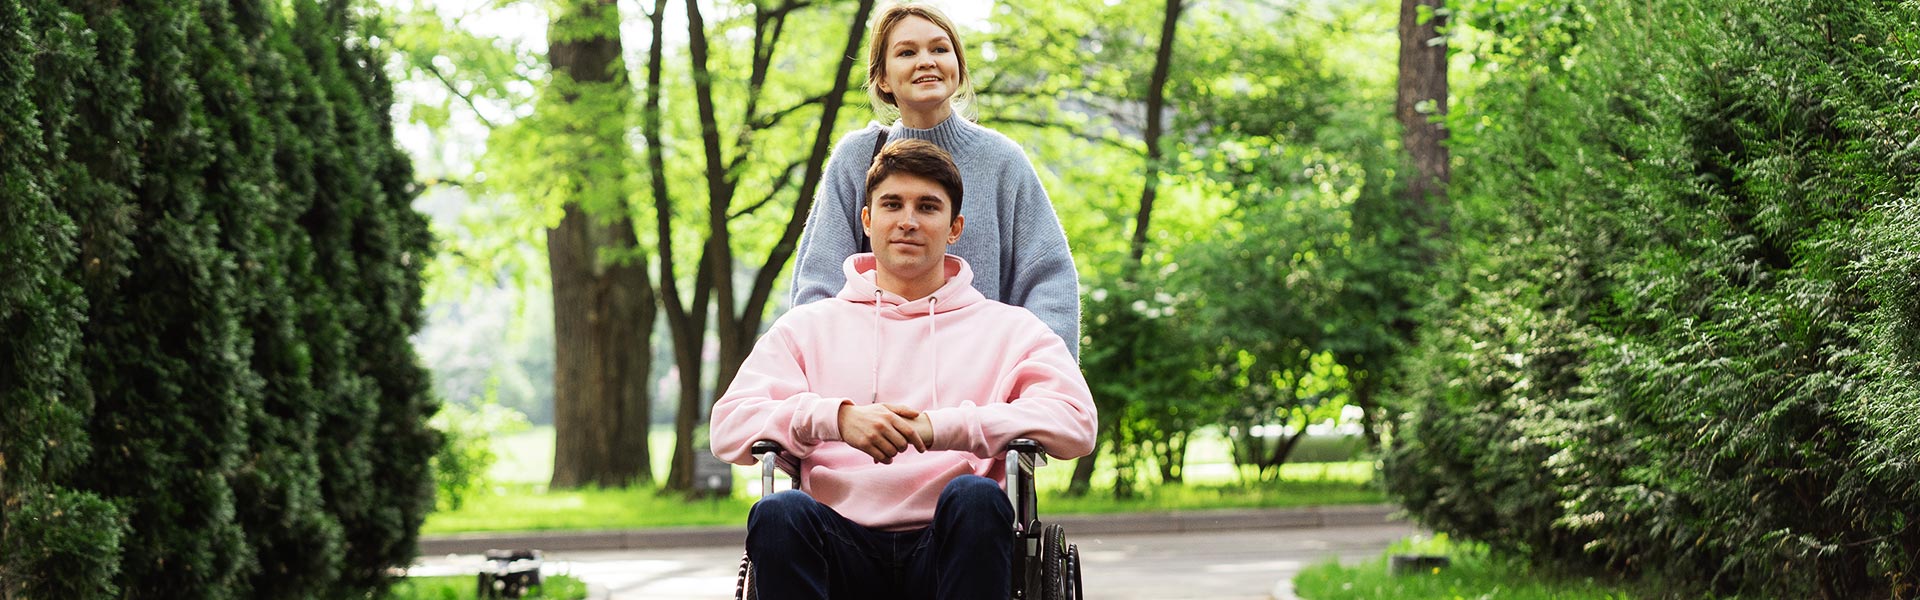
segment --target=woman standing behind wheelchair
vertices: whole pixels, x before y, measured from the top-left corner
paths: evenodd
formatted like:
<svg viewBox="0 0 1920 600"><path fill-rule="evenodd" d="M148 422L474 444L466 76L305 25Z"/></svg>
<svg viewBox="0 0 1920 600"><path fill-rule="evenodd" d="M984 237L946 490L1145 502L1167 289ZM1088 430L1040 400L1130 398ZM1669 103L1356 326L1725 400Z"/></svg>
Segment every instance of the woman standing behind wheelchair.
<svg viewBox="0 0 1920 600"><path fill-rule="evenodd" d="M877 116L897 112L900 119L889 128L870 127L848 134L836 144L799 244L792 288L794 306L832 297L844 282L842 263L848 256L869 250L860 219L866 171L885 140L926 139L947 152L959 167L967 199L964 212L968 234L948 251L967 260L974 272L973 286L989 299L1028 309L1060 337L1077 360L1080 310L1077 273L1067 240L1048 195L1021 147L1006 136L966 119L973 95L964 49L952 23L939 9L919 4L898 4L886 8L876 16L869 45L868 91Z"/></svg>

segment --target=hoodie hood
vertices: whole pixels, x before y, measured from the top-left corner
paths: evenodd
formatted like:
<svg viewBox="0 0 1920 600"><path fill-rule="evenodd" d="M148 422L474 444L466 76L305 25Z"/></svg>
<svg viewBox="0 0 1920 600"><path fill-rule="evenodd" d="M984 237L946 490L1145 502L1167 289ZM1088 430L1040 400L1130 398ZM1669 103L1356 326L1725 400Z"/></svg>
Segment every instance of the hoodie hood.
<svg viewBox="0 0 1920 600"><path fill-rule="evenodd" d="M972 286L973 272L970 266L964 259L950 254L945 256L943 266L948 280L943 286L927 297L911 301L879 287L876 281L877 257L872 253L859 253L848 257L844 263L846 282L837 297L852 302L875 305L884 317L897 319L916 317L948 312L972 305L986 298Z"/></svg>

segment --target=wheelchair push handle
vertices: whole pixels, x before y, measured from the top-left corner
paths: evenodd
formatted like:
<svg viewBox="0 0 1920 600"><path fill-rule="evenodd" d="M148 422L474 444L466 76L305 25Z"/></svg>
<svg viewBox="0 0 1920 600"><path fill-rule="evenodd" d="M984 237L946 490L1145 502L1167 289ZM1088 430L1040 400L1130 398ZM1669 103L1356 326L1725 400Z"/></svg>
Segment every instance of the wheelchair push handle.
<svg viewBox="0 0 1920 600"><path fill-rule="evenodd" d="M1034 440L1026 438L1017 438L1008 443L1007 450L1027 454L1044 454L1045 450L1043 445Z"/></svg>
<svg viewBox="0 0 1920 600"><path fill-rule="evenodd" d="M1004 458L1007 469L1005 489L1009 501L1015 512L1014 532L1019 534L1027 530L1030 523L1037 521L1037 495L1034 486L1034 471L1048 463L1044 448L1039 442L1026 438L1017 438L1008 443Z"/></svg>
<svg viewBox="0 0 1920 600"><path fill-rule="evenodd" d="M784 448L779 442L768 440L760 440L753 443L751 449L751 454L757 456L771 452L774 453L784 453Z"/></svg>
<svg viewBox="0 0 1920 600"><path fill-rule="evenodd" d="M751 454L757 457L761 470L762 497L773 493L776 471L784 472L790 477L797 477L799 473L798 461L786 453L783 446L779 442L768 440L758 440L751 445Z"/></svg>

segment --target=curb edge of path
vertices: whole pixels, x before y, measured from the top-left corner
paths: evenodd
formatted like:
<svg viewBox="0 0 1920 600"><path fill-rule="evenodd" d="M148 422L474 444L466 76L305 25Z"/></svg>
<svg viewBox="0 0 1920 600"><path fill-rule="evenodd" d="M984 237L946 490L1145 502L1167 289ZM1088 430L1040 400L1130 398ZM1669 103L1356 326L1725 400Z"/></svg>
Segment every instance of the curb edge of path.
<svg viewBox="0 0 1920 600"><path fill-rule="evenodd" d="M1301 600L1294 592L1292 577L1286 577L1277 581L1270 593L1272 600Z"/></svg>
<svg viewBox="0 0 1920 600"><path fill-rule="evenodd" d="M1063 515L1043 521L1063 525L1072 536L1167 533L1261 529L1298 529L1392 523L1400 507L1390 504L1366 504L1257 509L1234 509L1089 515ZM738 526L623 530L485 533L421 536L419 555L478 554L490 549L539 549L545 551L636 550L694 547L745 547L745 524Z"/></svg>

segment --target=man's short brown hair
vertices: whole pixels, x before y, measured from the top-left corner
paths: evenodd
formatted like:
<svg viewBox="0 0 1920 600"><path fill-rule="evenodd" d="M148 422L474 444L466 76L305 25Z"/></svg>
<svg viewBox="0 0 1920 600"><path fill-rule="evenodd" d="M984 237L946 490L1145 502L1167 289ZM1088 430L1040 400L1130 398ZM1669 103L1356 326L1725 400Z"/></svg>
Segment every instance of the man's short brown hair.
<svg viewBox="0 0 1920 600"><path fill-rule="evenodd" d="M887 178L896 174L905 173L925 178L941 185L948 194L953 216L958 218L962 204L963 189L959 170L949 154L931 142L919 139L901 139L889 143L876 155L867 173L865 188L866 199L862 206L870 206L874 199L873 194L878 185Z"/></svg>

